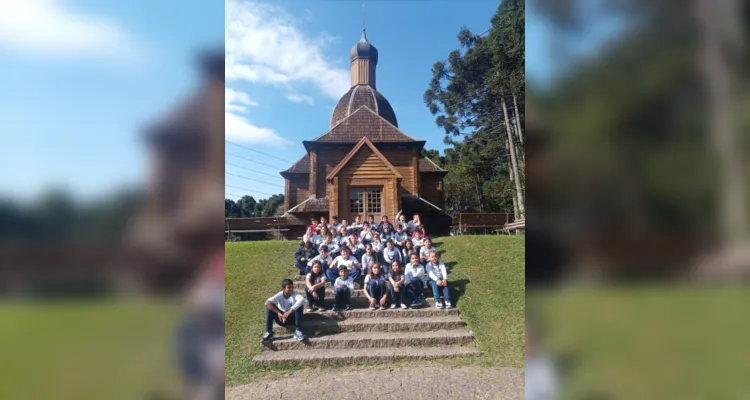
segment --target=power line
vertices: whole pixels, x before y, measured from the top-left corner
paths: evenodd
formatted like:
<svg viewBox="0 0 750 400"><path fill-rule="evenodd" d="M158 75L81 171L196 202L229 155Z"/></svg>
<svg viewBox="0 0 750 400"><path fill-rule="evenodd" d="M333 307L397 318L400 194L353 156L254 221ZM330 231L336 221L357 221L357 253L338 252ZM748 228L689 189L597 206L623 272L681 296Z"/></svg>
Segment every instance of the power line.
<svg viewBox="0 0 750 400"><path fill-rule="evenodd" d="M225 192L225 196L229 196L240 197L240 198L244 196L242 195L235 194L233 193Z"/></svg>
<svg viewBox="0 0 750 400"><path fill-rule="evenodd" d="M226 165L242 169L250 171L254 173L265 175L274 178L280 178L282 177L270 174L269 174L252 169L236 165L228 163L225 163L225 166Z"/></svg>
<svg viewBox="0 0 750 400"><path fill-rule="evenodd" d="M278 195L280 193L275 194L271 194L258 191L241 187L234 186L225 184L225 187L242 190L246 191L251 192L262 194L270 196Z"/></svg>
<svg viewBox="0 0 750 400"><path fill-rule="evenodd" d="M269 185L279 187L283 187L280 185L274 184L262 181L257 180L240 175L239 175L226 172L224 173L227 175L233 176L248 180L252 181Z"/></svg>
<svg viewBox="0 0 750 400"><path fill-rule="evenodd" d="M269 157L292 164L295 162L290 161L271 155L251 148L228 140L225 140L226 142L246 149L266 156Z"/></svg>
<svg viewBox="0 0 750 400"><path fill-rule="evenodd" d="M267 164L245 157L230 153L225 153L228 155L244 159L248 161L252 162L266 166L276 169L281 170L283 170L283 168L279 168L279 167Z"/></svg>

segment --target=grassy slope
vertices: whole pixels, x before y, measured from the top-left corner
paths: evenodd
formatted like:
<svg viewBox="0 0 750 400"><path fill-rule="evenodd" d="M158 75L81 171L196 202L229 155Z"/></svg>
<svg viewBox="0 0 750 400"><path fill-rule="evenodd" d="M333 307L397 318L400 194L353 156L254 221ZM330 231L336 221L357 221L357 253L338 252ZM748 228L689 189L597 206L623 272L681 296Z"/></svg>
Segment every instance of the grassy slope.
<svg viewBox="0 0 750 400"><path fill-rule="evenodd" d="M46 398L67 399L120 399L143 398L150 394L173 396L179 394L180 384L171 350L179 309L178 305L144 301L105 300L94 301L24 302L7 302L0 305L0 398L7 399L15 398L24 399Z"/></svg>
<svg viewBox="0 0 750 400"><path fill-rule="evenodd" d="M465 236L435 239L435 244L449 269L452 292L463 318L477 335L484 357L467 360L450 360L446 363L475 363L523 368L524 340L524 236ZM281 280L296 274L292 255L297 246L296 242L243 242L228 243L226 248L227 266L226 303L227 307L226 352L226 381L228 386L245 383L271 373L283 373L296 368L255 367L250 360L262 349L259 340L264 325L263 302L272 294L279 290Z"/></svg>

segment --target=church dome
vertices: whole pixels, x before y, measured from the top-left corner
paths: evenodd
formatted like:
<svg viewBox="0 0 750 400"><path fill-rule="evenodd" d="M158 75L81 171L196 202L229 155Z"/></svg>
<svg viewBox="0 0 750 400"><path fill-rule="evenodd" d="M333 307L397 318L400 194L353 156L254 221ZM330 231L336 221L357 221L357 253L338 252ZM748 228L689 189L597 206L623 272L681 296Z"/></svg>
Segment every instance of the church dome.
<svg viewBox="0 0 750 400"><path fill-rule="evenodd" d="M374 64L377 64L378 58L378 51L376 47L369 43L365 34L365 30L363 29L360 41L351 48L350 53L350 62L358 58L367 58L371 60Z"/></svg>
<svg viewBox="0 0 750 400"><path fill-rule="evenodd" d="M395 113L391 105L383 95L375 89L368 85L356 85L349 90L338 102L332 114L330 126L332 127L346 118L362 106L366 106L387 121L397 127L398 125Z"/></svg>

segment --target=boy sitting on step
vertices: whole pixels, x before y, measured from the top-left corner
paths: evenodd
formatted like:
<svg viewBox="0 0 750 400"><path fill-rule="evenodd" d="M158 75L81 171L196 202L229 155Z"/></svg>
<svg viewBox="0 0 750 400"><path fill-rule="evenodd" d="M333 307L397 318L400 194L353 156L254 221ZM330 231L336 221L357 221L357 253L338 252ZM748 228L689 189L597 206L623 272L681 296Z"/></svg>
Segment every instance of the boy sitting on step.
<svg viewBox="0 0 750 400"><path fill-rule="evenodd" d="M406 245L406 241L411 242L411 240L408 235L403 226L399 224L396 227L396 231L393 235L393 239L395 247L399 249L399 251L403 251Z"/></svg>
<svg viewBox="0 0 750 400"><path fill-rule="evenodd" d="M385 275L379 263L373 263L370 269L364 280L365 288L364 292L369 302L369 309L374 310L385 309L385 303L387 299L387 296Z"/></svg>
<svg viewBox="0 0 750 400"><path fill-rule="evenodd" d="M345 247L341 250L341 254L329 264L329 268L326 269L326 275L331 282L335 281L340 274L339 270L342 266L347 269L347 274L352 280L356 280L360 273L361 266L360 262L356 260L356 258L351 255L348 247Z"/></svg>
<svg viewBox="0 0 750 400"><path fill-rule="evenodd" d="M289 279L284 279L281 284L282 290L275 295L267 299L265 303L266 311L266 331L262 337L262 343L268 343L273 337L273 321L282 326L295 325L296 329L294 333L294 338L299 341L308 339L301 331L301 325L303 314L304 297L295 291L293 282Z"/></svg>
<svg viewBox="0 0 750 400"><path fill-rule="evenodd" d="M313 247L311 242L307 241L296 251L294 256L296 260L295 267L299 270L301 275L305 273L308 263L319 254L317 250Z"/></svg>
<svg viewBox="0 0 750 400"><path fill-rule="evenodd" d="M398 261L394 260L391 264L391 270L388 275L389 287L391 298L391 304L390 308L393 309L399 306L403 309L408 308L404 302L405 282L405 277L403 273L400 269L400 265Z"/></svg>
<svg viewBox="0 0 750 400"><path fill-rule="evenodd" d="M410 255L410 262L406 267L405 271L406 283L406 287L408 295L411 299L411 308L417 308L421 306L420 298L423 294L424 284L425 269L420 263L418 254L413 251Z"/></svg>
<svg viewBox="0 0 750 400"><path fill-rule="evenodd" d="M383 251L383 259L386 265L392 265L394 261L400 264L402 259L400 251L395 247L392 239L388 239L386 242L386 247ZM390 272L388 268L386 268L386 273Z"/></svg>
<svg viewBox="0 0 750 400"><path fill-rule="evenodd" d="M347 268L343 265L338 268L339 276L334 282L333 289L335 301L331 311L337 312L343 307L347 311L352 310L350 302L352 292L354 289L353 280L351 276L349 276Z"/></svg>
<svg viewBox="0 0 750 400"><path fill-rule="evenodd" d="M339 254L340 249L338 243L335 242L331 233L330 232L325 235L325 239L323 243L322 243L320 247L324 246L323 245L327 246L328 251L330 254L330 256L334 258L338 256Z"/></svg>
<svg viewBox="0 0 750 400"><path fill-rule="evenodd" d="M440 292L442 291L446 309L452 308L449 292L446 267L444 263L438 261L437 251L432 250L429 254L429 263L427 263L426 268L428 279L428 283L432 289L437 309L442 309L444 305L440 303Z"/></svg>

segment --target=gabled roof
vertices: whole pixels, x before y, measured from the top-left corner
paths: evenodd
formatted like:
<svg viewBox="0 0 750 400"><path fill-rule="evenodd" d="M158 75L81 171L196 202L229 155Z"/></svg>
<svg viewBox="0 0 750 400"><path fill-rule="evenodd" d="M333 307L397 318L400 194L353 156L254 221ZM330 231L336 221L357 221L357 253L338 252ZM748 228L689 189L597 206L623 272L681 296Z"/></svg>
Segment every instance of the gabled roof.
<svg viewBox="0 0 750 400"><path fill-rule="evenodd" d="M289 213L314 212L325 212L329 211L329 200L326 196L325 198L309 198L306 200L288 210Z"/></svg>
<svg viewBox="0 0 750 400"><path fill-rule="evenodd" d="M396 169L374 145L367 137L363 137L357 144L332 171L328 175L325 179L333 179L341 170L354 156L364 145L368 146L373 153L386 165L396 177L401 179L403 177Z"/></svg>
<svg viewBox="0 0 750 400"><path fill-rule="evenodd" d="M328 131L314 139L310 142L323 143L358 143L362 138L366 137L373 142L398 142L420 144L423 146L425 142L416 139L408 135L366 106L363 105L335 125Z"/></svg>
<svg viewBox="0 0 750 400"><path fill-rule="evenodd" d="M296 162L292 166L286 170L281 172L282 176L286 174L308 174L310 171L310 161L309 154L310 153L306 154Z"/></svg>

